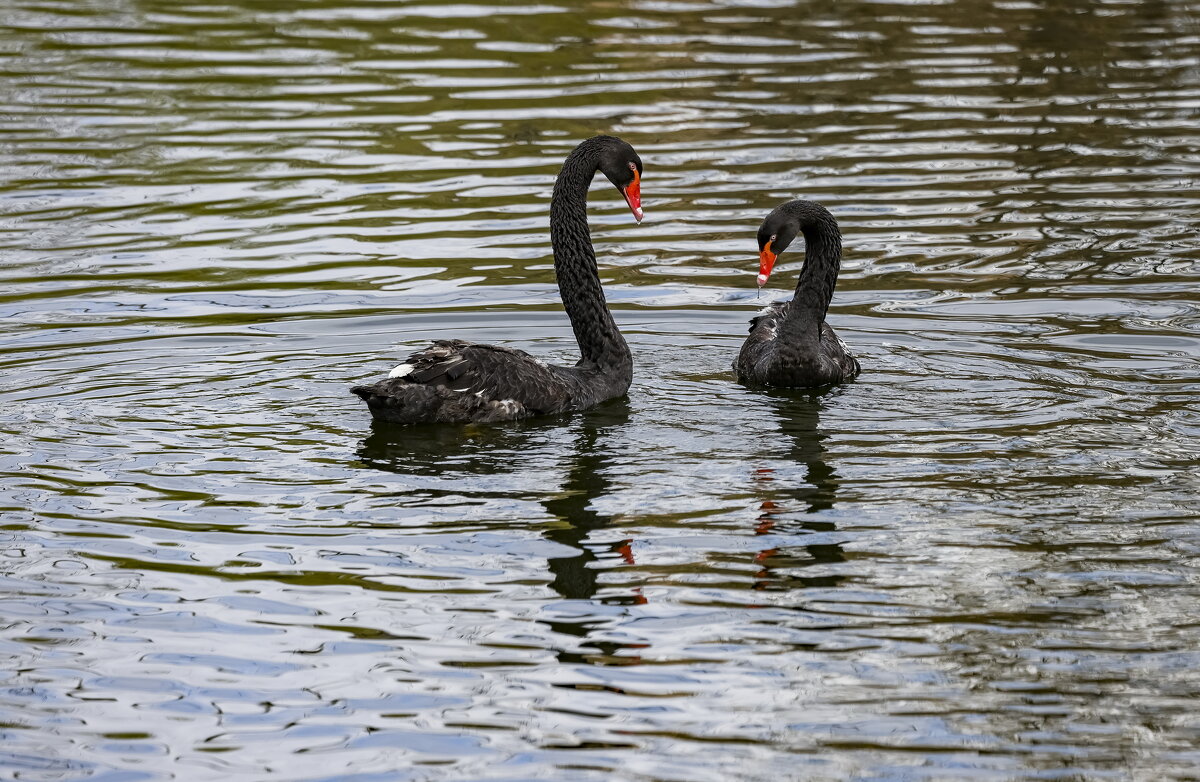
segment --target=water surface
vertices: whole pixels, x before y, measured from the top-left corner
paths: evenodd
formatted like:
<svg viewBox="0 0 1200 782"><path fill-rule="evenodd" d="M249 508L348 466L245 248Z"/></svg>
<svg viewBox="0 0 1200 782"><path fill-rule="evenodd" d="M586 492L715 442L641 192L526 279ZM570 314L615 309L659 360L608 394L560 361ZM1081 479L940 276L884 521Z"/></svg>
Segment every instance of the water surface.
<svg viewBox="0 0 1200 782"><path fill-rule="evenodd" d="M1200 320L1200 9L1181 1L734 2L438 3L109 0L9 0L0 11L0 319L0 767L9 778L40 780L364 780L1192 779L1200 760L1200 511L1198 507ZM493 427L375 428L347 386L379 376L431 337L491 341L570 363L574 344L557 298L547 233L552 177L571 146L598 131L623 135L644 157L646 222L638 227L607 182L592 192L590 215L607 294L638 361L630 396L585 414ZM755 309L756 226L768 209L793 196L821 200L841 221L847 255L830 319L865 368L859 382L822 394L753 391L734 383L729 367ZM801 262L798 250L783 257L768 294L782 299Z"/></svg>

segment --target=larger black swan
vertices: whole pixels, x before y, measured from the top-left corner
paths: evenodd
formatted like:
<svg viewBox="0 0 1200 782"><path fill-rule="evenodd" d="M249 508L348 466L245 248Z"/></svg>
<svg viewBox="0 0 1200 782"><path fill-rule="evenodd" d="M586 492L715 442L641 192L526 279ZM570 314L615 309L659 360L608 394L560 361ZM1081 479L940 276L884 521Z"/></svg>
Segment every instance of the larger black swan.
<svg viewBox="0 0 1200 782"><path fill-rule="evenodd" d="M826 208L812 201L794 200L779 206L765 218L758 231L760 266L757 282L760 287L767 282L776 260L799 234L803 234L806 248L804 265L792 301L771 304L751 321L750 334L733 365L739 379L757 385L801 388L811 388L841 383L852 379L860 372L860 365L825 319L838 277L842 252L841 237L836 221Z"/></svg>
<svg viewBox="0 0 1200 782"><path fill-rule="evenodd" d="M583 141L568 155L557 178L551 200L551 239L560 294L582 355L575 367L550 366L520 350L457 340L440 340L412 355L390 373L389 378L373 384L353 387L351 391L365 401L374 419L402 423L498 422L545 414L581 410L626 393L632 380L632 356L608 309L600 281L586 214L587 193L596 171L601 171L621 192L638 222L643 218L640 196L641 159L630 145L617 137L602 135Z"/></svg>

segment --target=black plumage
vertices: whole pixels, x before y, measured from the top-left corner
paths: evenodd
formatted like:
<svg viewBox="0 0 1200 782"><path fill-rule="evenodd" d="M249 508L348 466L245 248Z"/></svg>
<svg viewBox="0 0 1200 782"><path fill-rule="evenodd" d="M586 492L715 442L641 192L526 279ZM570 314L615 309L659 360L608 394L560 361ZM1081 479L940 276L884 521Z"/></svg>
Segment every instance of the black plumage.
<svg viewBox="0 0 1200 782"><path fill-rule="evenodd" d="M766 217L758 232L760 263L759 285L765 284L776 259L798 235L803 235L806 249L804 265L792 301L773 303L751 320L750 334L733 365L739 379L757 385L808 388L837 384L853 379L860 372L860 365L825 319L838 277L842 252L841 237L835 218L822 206L812 201L794 200L779 206Z"/></svg>
<svg viewBox="0 0 1200 782"><path fill-rule="evenodd" d="M626 393L632 380L632 356L609 311L601 285L586 215L587 191L596 172L601 170L623 195L637 219L641 221L640 192L641 159L629 144L613 136L597 136L583 142L569 154L557 178L551 201L551 238L560 293L582 355L575 367L549 366L521 350L456 340L440 340L412 355L385 380L350 389L366 402L374 419L403 423L432 422L497 422L539 415L581 410Z"/></svg>

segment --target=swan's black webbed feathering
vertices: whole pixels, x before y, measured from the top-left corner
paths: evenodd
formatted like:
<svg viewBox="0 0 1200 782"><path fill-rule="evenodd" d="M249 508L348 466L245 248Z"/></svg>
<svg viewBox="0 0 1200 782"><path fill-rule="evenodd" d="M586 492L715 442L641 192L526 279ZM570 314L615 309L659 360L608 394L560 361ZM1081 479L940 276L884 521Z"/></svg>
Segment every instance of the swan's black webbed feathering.
<svg viewBox="0 0 1200 782"><path fill-rule="evenodd" d="M480 395L484 398L497 401L517 400L531 416L563 409L570 403L571 390L554 371L523 351L502 347L455 340L436 342L433 348L413 354L407 362L415 367L409 375L399 380L447 387L456 393Z"/></svg>
<svg viewBox="0 0 1200 782"><path fill-rule="evenodd" d="M775 320L779 318L787 304L783 302L777 302L767 306L764 310L750 320L749 331L752 334L761 327L770 328L773 324Z"/></svg>
<svg viewBox="0 0 1200 782"><path fill-rule="evenodd" d="M572 403L571 387L556 372L522 351L456 340L436 342L428 349L412 354L405 363L407 374L351 389L367 402L375 417L401 423L471 421L489 422L569 410Z"/></svg>

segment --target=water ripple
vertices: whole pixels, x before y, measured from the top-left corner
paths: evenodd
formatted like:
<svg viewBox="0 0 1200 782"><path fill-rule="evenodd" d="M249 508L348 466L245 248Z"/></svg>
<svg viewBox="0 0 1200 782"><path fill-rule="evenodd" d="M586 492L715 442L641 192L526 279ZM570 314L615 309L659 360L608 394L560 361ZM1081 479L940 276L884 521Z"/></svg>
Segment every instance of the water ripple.
<svg viewBox="0 0 1200 782"><path fill-rule="evenodd" d="M726 2L422 4L16 0L0 11L0 169L8 185L0 199L0 432L0 658L0 768L22 778L570 779L1061 779L1188 778L1198 763L1196 596L1200 336L1196 117L1200 18L1187 2ZM558 303L547 234L552 177L572 144L598 131L627 137L645 159L646 223L635 226L607 183L596 183L589 210L607 293L638 360L630 398L583 415L493 427L373 427L346 386L379 375L414 345L448 336L522 346L549 360L573 361L573 338ZM768 294L755 298L753 228L772 206L794 196L824 201L841 222L847 253L830 318L865 366L860 382L822 395L755 392L733 384L729 367L753 311L785 292L802 260L784 255Z"/></svg>

